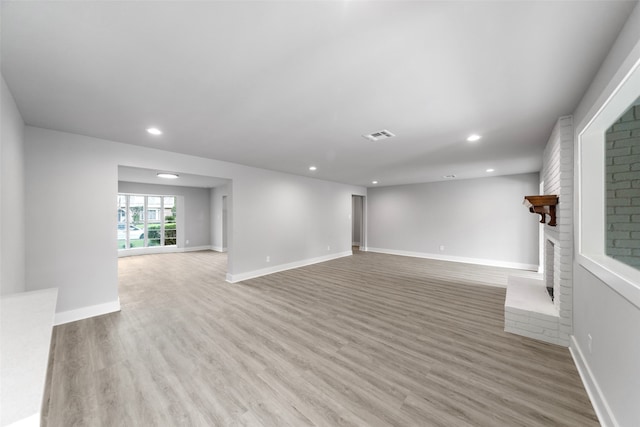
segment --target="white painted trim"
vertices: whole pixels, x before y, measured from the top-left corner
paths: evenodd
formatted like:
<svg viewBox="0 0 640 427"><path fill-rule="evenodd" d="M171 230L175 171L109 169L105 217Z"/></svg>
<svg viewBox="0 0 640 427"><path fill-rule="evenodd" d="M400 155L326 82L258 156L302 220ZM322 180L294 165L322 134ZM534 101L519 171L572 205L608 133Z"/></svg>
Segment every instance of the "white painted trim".
<svg viewBox="0 0 640 427"><path fill-rule="evenodd" d="M221 246L211 246L210 249L217 252L226 252L226 248L224 248Z"/></svg>
<svg viewBox="0 0 640 427"><path fill-rule="evenodd" d="M174 245L169 246L160 246L146 247L123 249L118 249L118 257L123 257L148 254L167 253L182 252L184 248L179 248Z"/></svg>
<svg viewBox="0 0 640 427"><path fill-rule="evenodd" d="M618 427L619 425L616 421L613 412L609 406L604 395L601 390L587 363L575 337L572 335L570 339L570 344L569 349L575 364L599 421L603 427Z"/></svg>
<svg viewBox="0 0 640 427"><path fill-rule="evenodd" d="M577 188L577 250L575 258L579 264L620 295L640 309L640 271L606 255L604 242L606 241L605 228L601 226L605 221L606 190L605 185L604 134L614 121L636 100L640 87L640 58L635 60L631 67L589 120L577 133ZM582 191L586 187L590 191Z"/></svg>
<svg viewBox="0 0 640 427"><path fill-rule="evenodd" d="M115 301L80 308L78 309L55 313L54 325L59 325L97 316L119 311L120 311L120 303L119 298Z"/></svg>
<svg viewBox="0 0 640 427"><path fill-rule="evenodd" d="M594 275L617 293L640 310L640 287L634 279L640 274L637 270L619 261L604 255L596 255L586 256L582 254L577 254L576 258L579 264Z"/></svg>
<svg viewBox="0 0 640 427"><path fill-rule="evenodd" d="M191 247L183 248L178 248L181 249L177 252L190 252L208 250L213 250L213 247L211 246L206 245L204 246Z"/></svg>
<svg viewBox="0 0 640 427"><path fill-rule="evenodd" d="M339 258L353 255L353 251L345 251L337 253L293 262L257 270L236 274L227 273L226 278L226 282L234 283L278 272L298 268Z"/></svg>
<svg viewBox="0 0 640 427"><path fill-rule="evenodd" d="M196 251L207 250L215 250L210 246L207 245L205 246L187 247L185 248L172 245L171 246L153 247L134 248L128 249L122 249L118 250L118 257L124 257L142 255L152 254L169 253L179 253Z"/></svg>
<svg viewBox="0 0 640 427"><path fill-rule="evenodd" d="M537 271L538 269L538 265L532 264L519 263L475 258L463 257L438 254L425 253L408 251L382 248L378 248L368 247L365 251L388 254L413 257L448 261L497 267L501 267L515 269Z"/></svg>

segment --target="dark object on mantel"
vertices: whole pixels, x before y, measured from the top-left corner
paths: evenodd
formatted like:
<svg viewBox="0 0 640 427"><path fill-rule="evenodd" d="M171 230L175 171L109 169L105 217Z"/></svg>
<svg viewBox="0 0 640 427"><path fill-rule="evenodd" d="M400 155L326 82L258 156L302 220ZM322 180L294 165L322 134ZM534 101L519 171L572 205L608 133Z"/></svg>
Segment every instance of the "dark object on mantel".
<svg viewBox="0 0 640 427"><path fill-rule="evenodd" d="M523 204L529 208L530 212L539 214L541 217L540 223L546 223L546 215L550 216L548 224L550 226L556 226L556 206L559 199L557 195L536 195L534 196L525 196Z"/></svg>

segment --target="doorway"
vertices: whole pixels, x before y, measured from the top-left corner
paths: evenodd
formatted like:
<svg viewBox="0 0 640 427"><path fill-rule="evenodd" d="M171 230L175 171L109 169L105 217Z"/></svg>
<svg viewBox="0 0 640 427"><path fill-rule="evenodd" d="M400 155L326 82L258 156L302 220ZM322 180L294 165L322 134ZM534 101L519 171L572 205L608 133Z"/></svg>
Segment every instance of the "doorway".
<svg viewBox="0 0 640 427"><path fill-rule="evenodd" d="M227 252L227 199L227 195L223 195L222 198L222 252Z"/></svg>
<svg viewBox="0 0 640 427"><path fill-rule="evenodd" d="M229 230L233 222L233 204L232 183L230 179L205 175L199 175L178 171L179 179L168 183L159 178L156 169L150 169L118 165L118 194L127 194L142 195L142 202L134 206L130 198L124 205L117 199L117 207L118 233L117 238L122 242L129 232L129 240L124 246L131 242L131 230L137 231L142 228L135 240L142 243L139 248L128 249L128 255L141 254L145 251L156 252L192 252L211 249L230 253L225 257L228 271L233 259L233 234ZM149 244L152 240L150 228L160 219L167 216L175 218L175 225L166 223L160 225L156 244ZM175 204L168 206L168 196L175 197ZM137 217L142 218L143 227L132 221ZM124 256L125 251L121 250L117 256ZM152 199L158 199L157 204L152 203ZM128 216L130 216L132 224L128 224ZM120 230L122 223L125 233ZM114 240L116 238L114 223ZM127 231L129 225L134 226Z"/></svg>
<svg viewBox="0 0 640 427"><path fill-rule="evenodd" d="M362 250L366 247L365 243L364 222L364 196L356 195L352 195L352 233L351 231L352 248L353 252Z"/></svg>

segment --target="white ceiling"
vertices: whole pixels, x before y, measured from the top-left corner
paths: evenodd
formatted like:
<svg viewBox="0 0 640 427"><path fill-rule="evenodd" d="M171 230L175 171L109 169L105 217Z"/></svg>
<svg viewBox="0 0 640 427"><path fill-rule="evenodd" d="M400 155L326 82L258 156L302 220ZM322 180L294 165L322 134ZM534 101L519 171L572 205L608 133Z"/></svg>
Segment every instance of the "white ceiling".
<svg viewBox="0 0 640 427"><path fill-rule="evenodd" d="M228 183L227 179L218 178L207 176L196 175L179 172L179 177L175 179L158 178L157 172L170 172L174 173L176 171L155 170L122 166L118 166L118 180L120 181L151 184L187 187L210 188L218 187Z"/></svg>
<svg viewBox="0 0 640 427"><path fill-rule="evenodd" d="M26 124L358 185L369 185L374 178L384 185L434 181L452 173L461 178L485 176L487 167L496 169L495 175L539 171L542 150L557 116L571 114L596 72L636 2L625 1L504 1L490 2L348 1L114 2L2 2L2 70ZM396 133L396 138L374 143L360 135L384 129ZM144 128L153 125L165 131L159 138L148 135ZM484 136L478 143L469 143L464 140L473 131ZM313 163L319 171L307 171Z"/></svg>

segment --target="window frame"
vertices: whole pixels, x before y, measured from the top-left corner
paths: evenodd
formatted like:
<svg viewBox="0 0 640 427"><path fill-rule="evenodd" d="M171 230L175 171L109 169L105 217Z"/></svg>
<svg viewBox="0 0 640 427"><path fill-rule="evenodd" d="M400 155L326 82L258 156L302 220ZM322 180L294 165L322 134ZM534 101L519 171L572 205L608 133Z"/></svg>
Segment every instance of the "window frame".
<svg viewBox="0 0 640 427"><path fill-rule="evenodd" d="M120 197L125 197L125 231L124 248L118 248L118 251L141 250L159 250L162 248L173 248L177 247L177 227L176 230L176 242L172 245L165 245L165 216L161 214L164 212L165 198L173 198L175 205L178 196L165 194L161 195L132 193L119 193L117 195L117 211L121 209L120 202ZM143 208L140 215L143 222L144 237L143 246L135 248L130 248L130 227L134 225L129 216L131 197L143 198ZM152 240L159 240L159 245L149 246L149 227L150 221L154 221L150 224L159 224L159 239ZM149 208L149 198L153 198L151 197L160 199L160 207ZM155 213L156 219L150 219L149 214L152 210ZM123 239L116 239L120 241Z"/></svg>
<svg viewBox="0 0 640 427"><path fill-rule="evenodd" d="M606 254L606 131L636 100L640 94L640 60L638 60L589 121L577 134L577 230L576 236L577 242L577 262L633 304L640 308L640 271L607 255Z"/></svg>

